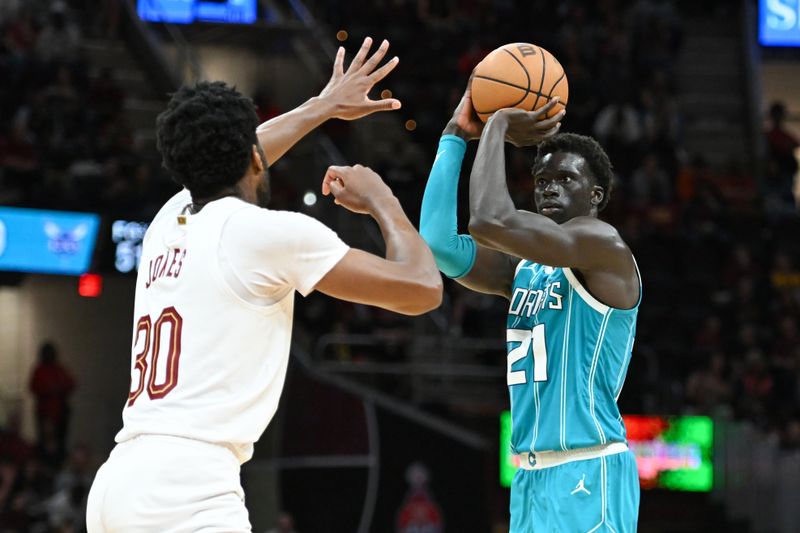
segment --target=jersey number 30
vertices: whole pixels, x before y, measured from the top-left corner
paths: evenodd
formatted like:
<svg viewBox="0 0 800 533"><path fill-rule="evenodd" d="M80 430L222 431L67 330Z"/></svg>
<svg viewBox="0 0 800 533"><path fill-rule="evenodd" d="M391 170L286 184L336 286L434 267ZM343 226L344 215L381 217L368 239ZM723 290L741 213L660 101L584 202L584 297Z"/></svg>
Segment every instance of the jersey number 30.
<svg viewBox="0 0 800 533"><path fill-rule="evenodd" d="M134 347L139 346L141 341L142 350L137 353L131 378L131 385L138 373L138 386L129 392L127 405L131 406L143 391L146 385L148 396L153 400L163 398L177 385L178 377L178 366L181 350L181 336L183 319L174 307L166 307L153 325L150 315L142 316L137 322L134 338ZM166 375L160 381L157 375L159 368L159 358L165 355L166 359L164 366ZM152 354L150 360L148 364L148 356ZM149 370L149 379L146 379Z"/></svg>
<svg viewBox="0 0 800 533"><path fill-rule="evenodd" d="M512 370L512 364L526 357L531 350L533 357L533 382L547 382L547 354L545 338L545 324L538 324L530 330L524 329L507 329L507 343L520 342L519 346L509 351L507 357L507 385L517 385L527 383L526 370Z"/></svg>

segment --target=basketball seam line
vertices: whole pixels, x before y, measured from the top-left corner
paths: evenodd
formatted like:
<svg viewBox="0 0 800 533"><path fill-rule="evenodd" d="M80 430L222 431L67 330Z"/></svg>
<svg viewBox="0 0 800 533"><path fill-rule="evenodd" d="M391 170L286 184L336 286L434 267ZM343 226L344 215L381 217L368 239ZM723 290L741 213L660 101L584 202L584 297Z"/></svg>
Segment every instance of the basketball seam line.
<svg viewBox="0 0 800 533"><path fill-rule="evenodd" d="M483 75L479 75L475 74L473 78L479 78L510 86L526 92L526 94L516 105L527 97L528 93L535 94L539 96L549 98L549 95L545 95L539 92L527 89L524 88L518 85L507 82L506 81ZM487 114L493 113L495 111L480 111L476 109L475 110L476 113ZM559 104L566 106L567 102L559 102ZM515 107L513 106L506 106L509 107ZM474 108L474 101L473 106Z"/></svg>
<svg viewBox="0 0 800 533"><path fill-rule="evenodd" d="M552 93L555 88L565 76L566 74L562 67L562 75L556 81L551 88L548 94L548 97L552 97Z"/></svg>
<svg viewBox="0 0 800 533"><path fill-rule="evenodd" d="M542 59L542 69L540 85L539 91L537 95L536 99L531 109L532 110L537 109L538 100L542 96L541 92L543 89L543 85L545 77L546 67L546 63L544 54L541 47L536 46L539 50L540 55Z"/></svg>
<svg viewBox="0 0 800 533"><path fill-rule="evenodd" d="M526 76L528 86L525 90L527 91L531 89L531 83L530 76L524 64L511 52L504 48L503 51L507 53L519 64ZM540 88L541 91L541 85Z"/></svg>
<svg viewBox="0 0 800 533"><path fill-rule="evenodd" d="M551 96L534 90L526 89L519 85L514 84L509 82L488 76L476 74L472 77L477 78L484 79L509 86L515 88L545 97L551 97ZM565 76L565 72L558 81L555 83L551 89L551 95L552 91ZM564 104L567 102L559 102Z"/></svg>
<svg viewBox="0 0 800 533"><path fill-rule="evenodd" d="M511 105L511 107L515 107L522 103L528 95L528 91L530 88L530 77L525 67L518 58L515 57L511 52L506 49L502 49L507 53L519 64L526 76L528 88L524 90L526 91L522 98Z"/></svg>
<svg viewBox="0 0 800 533"><path fill-rule="evenodd" d="M507 107L515 107L525 100L528 96L529 91L519 86L514 85L510 84L507 84L508 85L518 89L524 91L522 98ZM476 75L475 77L485 79L496 82L506 84L505 82L496 79L483 76ZM476 113L481 113L476 110L475 109ZM474 102L473 107L474 109Z"/></svg>

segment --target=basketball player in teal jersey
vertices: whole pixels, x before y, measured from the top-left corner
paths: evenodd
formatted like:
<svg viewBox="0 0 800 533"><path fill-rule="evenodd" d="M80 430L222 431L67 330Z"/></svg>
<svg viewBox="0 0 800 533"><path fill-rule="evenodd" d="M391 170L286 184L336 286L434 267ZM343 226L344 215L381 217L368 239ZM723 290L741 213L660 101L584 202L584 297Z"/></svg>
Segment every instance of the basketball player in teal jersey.
<svg viewBox="0 0 800 533"><path fill-rule="evenodd" d="M512 419L511 446L520 463L511 490L511 533L548 532L634 532L637 528L639 489L635 458L626 445L626 433L616 402L622 387L630 359L641 292L640 278L632 253L612 226L596 218L609 200L612 169L606 153L591 137L558 133L563 112L545 120L555 100L534 113L510 108L496 112L483 127L474 112L468 90L444 131L423 199L420 232L431 248L442 272L472 290L505 297L510 302L506 325L507 373ZM517 146L539 144L533 168L535 213L517 209L510 198L505 177L505 140ZM481 139L470 177L470 235L457 234L456 200L458 179L467 140Z"/></svg>

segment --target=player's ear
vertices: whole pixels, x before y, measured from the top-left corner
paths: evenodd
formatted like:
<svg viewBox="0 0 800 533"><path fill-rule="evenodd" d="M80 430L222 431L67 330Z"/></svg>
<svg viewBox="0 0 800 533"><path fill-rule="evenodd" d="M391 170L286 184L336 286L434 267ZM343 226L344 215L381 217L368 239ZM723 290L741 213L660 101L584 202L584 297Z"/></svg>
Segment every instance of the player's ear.
<svg viewBox="0 0 800 533"><path fill-rule="evenodd" d="M590 203L596 207L601 204L605 196L605 191L600 185L596 185L592 187Z"/></svg>
<svg viewBox="0 0 800 533"><path fill-rule="evenodd" d="M261 156L260 151L257 145L252 145L251 164L256 172L257 173L263 172L265 168L266 162Z"/></svg>

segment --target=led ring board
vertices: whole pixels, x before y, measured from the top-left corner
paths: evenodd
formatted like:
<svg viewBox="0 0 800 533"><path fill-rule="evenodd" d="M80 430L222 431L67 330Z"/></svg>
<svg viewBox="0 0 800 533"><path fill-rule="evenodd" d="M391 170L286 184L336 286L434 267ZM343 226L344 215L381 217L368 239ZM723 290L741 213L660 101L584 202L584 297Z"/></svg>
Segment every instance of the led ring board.
<svg viewBox="0 0 800 533"><path fill-rule="evenodd" d="M250 24L256 21L257 13L257 0L137 0L137 12L140 18L145 21L184 24L190 24L196 22L204 22L242 24Z"/></svg>

